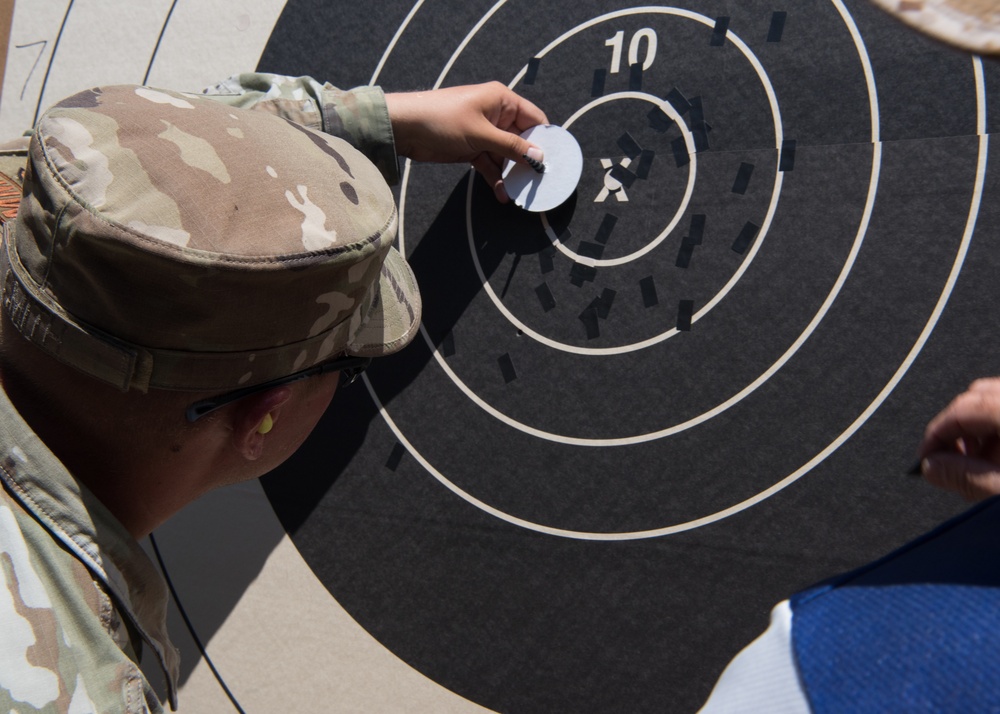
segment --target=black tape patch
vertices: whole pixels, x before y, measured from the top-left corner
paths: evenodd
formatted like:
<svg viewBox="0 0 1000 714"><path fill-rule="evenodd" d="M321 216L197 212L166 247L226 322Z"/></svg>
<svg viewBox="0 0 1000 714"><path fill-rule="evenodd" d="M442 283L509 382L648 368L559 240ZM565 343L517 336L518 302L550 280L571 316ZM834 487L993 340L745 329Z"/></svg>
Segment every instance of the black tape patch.
<svg viewBox="0 0 1000 714"><path fill-rule="evenodd" d="M744 195L747 191L754 168L753 164L742 162L738 171L732 188L732 192L737 194Z"/></svg>
<svg viewBox="0 0 1000 714"><path fill-rule="evenodd" d="M710 46L724 46L728 30L730 19L728 16L721 16L715 19L716 21L710 42Z"/></svg>
<svg viewBox="0 0 1000 714"><path fill-rule="evenodd" d="M606 76L606 71L603 67L594 71L592 84L591 95L593 97L600 97L604 95Z"/></svg>
<svg viewBox="0 0 1000 714"><path fill-rule="evenodd" d="M677 329L681 331L691 331L692 319L694 309L694 300L680 300L678 307Z"/></svg>
<svg viewBox="0 0 1000 714"><path fill-rule="evenodd" d="M449 331L443 337L440 344L440 350L443 357L447 358L452 356L456 353L455 346L455 341L453 332Z"/></svg>
<svg viewBox="0 0 1000 714"><path fill-rule="evenodd" d="M533 85L537 76L541 58L535 57L529 61L523 83L526 85Z"/></svg>
<svg viewBox="0 0 1000 714"><path fill-rule="evenodd" d="M646 149L641 151L638 164L635 171L635 174L638 179L644 180L648 178L653 161L655 157L655 151Z"/></svg>
<svg viewBox="0 0 1000 714"><path fill-rule="evenodd" d="M602 245L606 245L617 222L618 218L616 215L610 213L606 213L598 230L594 238L596 242Z"/></svg>
<svg viewBox="0 0 1000 714"><path fill-rule="evenodd" d="M650 127L659 133L665 133L674 123L670 116L663 111L658 105L647 113L647 117Z"/></svg>
<svg viewBox="0 0 1000 714"><path fill-rule="evenodd" d="M596 279L597 269L593 266L588 266L574 261L570 273L571 283L580 288L586 282L592 282Z"/></svg>
<svg viewBox="0 0 1000 714"><path fill-rule="evenodd" d="M622 151L624 155L630 159L634 159L642 153L642 149L633 137L626 131L617 141L617 145Z"/></svg>
<svg viewBox="0 0 1000 714"><path fill-rule="evenodd" d="M694 141L696 152L703 152L709 150L708 135L710 128L705 122L701 122L693 127L692 128L692 137Z"/></svg>
<svg viewBox="0 0 1000 714"><path fill-rule="evenodd" d="M690 157L683 135L672 140L671 145L677 167L679 168L688 165L690 162Z"/></svg>
<svg viewBox="0 0 1000 714"><path fill-rule="evenodd" d="M705 121L704 112L701 97L697 96L690 99L691 107L691 131L695 146L696 152L706 151L709 147L708 142L708 134L711 130L711 126Z"/></svg>
<svg viewBox="0 0 1000 714"><path fill-rule="evenodd" d="M614 301L617 294L616 291L609 288L605 288L597 300L597 305L596 306L599 319L607 319Z"/></svg>
<svg viewBox="0 0 1000 714"><path fill-rule="evenodd" d="M771 21L767 37L767 42L780 42L781 40L787 16L787 12L783 11L776 11L772 13Z"/></svg>
<svg viewBox="0 0 1000 714"><path fill-rule="evenodd" d="M556 302L547 283L544 282L535 288L535 292L538 299L544 312L548 312L556 306Z"/></svg>
<svg viewBox="0 0 1000 714"><path fill-rule="evenodd" d="M700 96L691 97L690 103L691 107L691 115L690 119L693 126L699 124L703 124L705 120L703 104Z"/></svg>
<svg viewBox="0 0 1000 714"><path fill-rule="evenodd" d="M658 299L653 276L648 276L640 280L640 288L643 300L644 307L648 308L658 305Z"/></svg>
<svg viewBox="0 0 1000 714"><path fill-rule="evenodd" d="M620 183L626 188L631 187L637 177L635 174L620 164L616 164L612 168L609 175Z"/></svg>
<svg viewBox="0 0 1000 714"><path fill-rule="evenodd" d="M597 243L593 243L586 241L581 241L577 253L583 257L597 260L601 258L604 249L604 245Z"/></svg>
<svg viewBox="0 0 1000 714"><path fill-rule="evenodd" d="M550 246L539 252L539 259L540 271L542 274L546 274L554 270L553 258L556 252L557 252L554 246Z"/></svg>
<svg viewBox="0 0 1000 714"><path fill-rule="evenodd" d="M638 63L630 65L629 88L630 91L641 91L642 87L642 82L643 70L641 64Z"/></svg>
<svg viewBox="0 0 1000 714"><path fill-rule="evenodd" d="M507 384L517 379L516 371L509 353L506 353L498 358L498 364L505 382Z"/></svg>
<svg viewBox="0 0 1000 714"><path fill-rule="evenodd" d="M679 250L675 265L679 268L685 269L689 267L696 243L691 241L689 237L684 237Z"/></svg>
<svg viewBox="0 0 1000 714"><path fill-rule="evenodd" d="M696 245L701 245L704 235L706 220L706 214L693 214L691 217L691 221L689 231L689 240Z"/></svg>
<svg viewBox="0 0 1000 714"><path fill-rule="evenodd" d="M743 254L755 238L761 227L748 220L732 245L732 250L740 254Z"/></svg>
<svg viewBox="0 0 1000 714"><path fill-rule="evenodd" d="M687 112L691 109L691 105L681 92L675 87L670 90L666 97L666 101L672 105L679 115L683 116Z"/></svg>
<svg viewBox="0 0 1000 714"><path fill-rule="evenodd" d="M600 298L596 298L591 303L579 316L579 317L585 328L587 340L594 339L600 336L598 309L598 305L600 302Z"/></svg>
<svg viewBox="0 0 1000 714"><path fill-rule="evenodd" d="M780 154L778 171L784 172L793 170L795 161L796 145L796 140L792 139L790 140L783 140Z"/></svg>
<svg viewBox="0 0 1000 714"><path fill-rule="evenodd" d="M388 470L395 472L407 450L405 448L401 443L397 441L394 446L385 465Z"/></svg>

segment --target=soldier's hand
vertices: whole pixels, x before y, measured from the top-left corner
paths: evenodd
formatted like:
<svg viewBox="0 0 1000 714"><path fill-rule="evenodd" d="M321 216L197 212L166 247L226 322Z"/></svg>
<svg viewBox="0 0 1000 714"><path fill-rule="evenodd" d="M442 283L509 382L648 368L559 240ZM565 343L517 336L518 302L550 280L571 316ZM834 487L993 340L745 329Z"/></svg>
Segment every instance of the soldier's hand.
<svg viewBox="0 0 1000 714"><path fill-rule="evenodd" d="M956 491L968 500L980 500L1000 493L1000 378L977 379L968 390L957 397L928 424L919 452L922 462L921 466L924 477L935 486Z"/></svg>
<svg viewBox="0 0 1000 714"><path fill-rule="evenodd" d="M385 95L398 153L418 161L449 162L468 162L482 174L501 202L509 200L502 183L501 172L504 159L525 163L524 156L540 161L544 159L539 148L520 138L519 134L530 127L548 122L544 112L499 82L454 87L424 92L392 93Z"/></svg>

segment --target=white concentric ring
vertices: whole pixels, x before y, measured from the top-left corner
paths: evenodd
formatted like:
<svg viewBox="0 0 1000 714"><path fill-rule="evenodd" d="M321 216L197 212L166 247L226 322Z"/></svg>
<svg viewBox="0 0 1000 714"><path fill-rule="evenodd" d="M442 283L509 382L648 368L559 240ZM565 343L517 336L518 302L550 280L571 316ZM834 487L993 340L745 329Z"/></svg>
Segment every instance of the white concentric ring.
<svg viewBox="0 0 1000 714"><path fill-rule="evenodd" d="M656 247L672 232L683 216L693 194L697 171L697 159L693 136L673 106L652 94L630 91L607 95L590 102L573 114L562 126L567 127L589 109L609 101L620 99L636 99L649 102L665 111L681 129L685 145L692 160L684 195L669 224L656 238L641 249L621 258L600 260L579 256L560 241L549 224L545 213L541 213L541 220L547 234L555 247L574 261L593 267L616 265L638 258ZM500 313L527 336L553 349L578 354L618 354L648 347L678 334L679 330L673 328L638 342L607 348L590 348L556 341L538 332L522 321L510 310L496 294L483 269L476 250L472 216L473 182L470 175L466 197L466 226L468 243L473 264L484 290ZM706 305L714 307L732 287L739 276L743 274L759 250L761 241L757 239L748 255L729 282ZM772 198L772 208L776 206L781 181L780 172L776 172L778 176ZM692 316L692 322L706 313L710 307L698 311L697 316Z"/></svg>
<svg viewBox="0 0 1000 714"><path fill-rule="evenodd" d="M679 330L674 328L635 343L605 348L592 348L558 342L542 335L516 318L501 301L484 275L474 249L471 216L471 184L467 200L467 230L474 263L485 291L499 311L525 334L548 347L576 354L604 355L619 354L642 349L657 344L678 334ZM718 293L692 315L691 324L696 323L711 311L734 287L749 267L760 250L768 233L777 207L783 181L783 173L776 170L771 198L765 217L749 252L736 271ZM667 7L644 7L618 11L599 16L568 31L554 40L535 56L541 59L567 39L584 30L610 20L635 14L657 14L670 15L696 21L708 27L714 27L715 20L691 11ZM726 37L739 49L755 71L768 99L774 126L776 151L780 151L783 141L783 129L779 104L774 89L766 72L753 51L730 29ZM558 250L572 259L589 266L595 267L620 265L639 258L655 248L667 237L679 221L682 209L664 232L642 248L628 255L612 259L596 260L579 256L560 242L548 224L544 213L542 219L548 236ZM696 159L692 138L683 121L668 102L665 110L684 131L686 145L693 163ZM686 206L692 192L696 171L692 169L682 206ZM527 70L525 65L509 85L512 89L520 82ZM569 125L594 102L590 102L572 115L565 125Z"/></svg>
<svg viewBox="0 0 1000 714"><path fill-rule="evenodd" d="M877 96L870 64L863 42L855 30L851 34L864 68L872 118L873 161L869 189L861 221L845 265L820 308L803 331L781 357L751 383L718 405L683 422L641 434L598 438L586 438L554 433L528 425L505 414L478 395L457 375L434 345L422 324L420 332L438 364L467 398L502 423L535 437L559 443L594 447L629 445L659 439L687 430L719 415L744 399L765 383L789 361L816 329L833 304L853 267L866 235L874 202L881 163L881 144L879 138ZM629 345L604 348L590 348L560 343L538 333L522 323L497 299L486 279L482 284L502 314L526 334L542 344L557 350L584 355L606 356L622 354L653 345L677 333L676 328L642 342ZM715 306L742 275L761 244L759 238L754 244L751 253L724 289L697 314L702 315ZM777 188L760 232L771 225L777 205ZM615 17L633 13L639 10L628 10L608 14ZM674 14L671 8L654 8L660 14ZM471 214L467 209L466 216L467 231L471 233ZM471 38L466 36L456 53L461 52ZM779 190L782 173L775 172ZM446 75L447 69L434 86L439 86ZM596 25L600 17L582 26ZM449 69L457 57L453 55L448 64ZM678 11L684 18L694 14ZM482 26L482 22L471 31L476 33ZM498 9L500 3L491 10L490 15Z"/></svg>
<svg viewBox="0 0 1000 714"><path fill-rule="evenodd" d="M770 487L750 498L707 516L667 527L629 532L585 532L557 528L515 517L489 505L459 487L433 466L410 442L392 419L365 376L365 384L387 425L412 456L439 482L468 503L506 522L530 530L555 536L587 540L617 541L657 537L693 529L721 520L753 506L789 486L817 466L852 436L885 401L908 370L933 331L949 299L963 265L974 230L981 200L987 159L988 137L985 131L985 92L981 60L977 57L972 60L975 74L979 151L974 189L963 237L949 276L936 305L917 340L900 366L876 397L848 428L805 464ZM869 224L876 194L882 153L879 129L879 108L873 72L864 42L852 17L841 0L830 0L847 26L858 53L868 88L873 149L872 176L862 218L848 262L817 315L788 351L763 376L712 412L717 413L739 401L783 365L812 333L838 294L859 251ZM689 422L666 430L624 439L582 439L559 437L510 420L475 395L457 377L434 347L422 325L421 331L438 363L467 396L501 421L531 435L564 443L585 446L610 446L640 443L665 436L696 424ZM440 86L449 69L471 38L507 0L500 0L476 26L455 52L435 86ZM661 11L665 8L647 8L651 11ZM404 173L409 174L408 161Z"/></svg>
<svg viewBox="0 0 1000 714"><path fill-rule="evenodd" d="M582 116L593 108L609 102L624 99L634 99L649 102L667 114L680 129L690 161L684 195L665 229L651 241L640 249L624 256L608 259L595 259L580 255L561 242L549 223L547 213L540 213L540 219L546 232L554 247L573 261L593 267L609 267L623 264L643 256L658 246L666 239L681 220L693 194L697 171L697 153L692 133L674 107L668 102L649 93L633 91L624 91L603 96L593 100L579 109L563 122L562 126L568 129ZM479 273L483 276L477 256L473 251L473 258ZM471 203L467 201L467 211L471 210ZM470 235L470 246L474 245Z"/></svg>
<svg viewBox="0 0 1000 714"><path fill-rule="evenodd" d="M543 336L515 317L503 304L486 278L474 248L471 209L471 180L466 202L467 231L472 258L478 275L488 296L500 312L513 324L531 338L551 348L577 354L605 355L620 354L649 347L677 335L679 330L672 328L650 338L626 345L604 348L594 348L562 343ZM769 231L777 206L783 181L783 173L776 170L771 199L764 219L749 252L736 271L718 293L692 315L691 324L696 323L710 312L732 290L758 254ZM674 230L692 193L696 172L692 165L682 206L666 229L657 238L631 254L613 259L593 259L580 256L560 242L550 227L544 214L541 219L547 234L557 249L571 259L592 267L611 267L635 260L657 247ZM611 20L637 14L656 14L676 16L696 21L708 27L714 27L714 20L698 13L671 7L639 7L604 14L579 25L562 34L534 56L540 59L571 37L589 28ZM776 151L780 151L783 141L781 114L775 91L765 70L753 51L730 29L726 36L741 52L755 71L768 99L774 126ZM696 157L690 132L671 104L651 95L638 92L623 92L590 102L572 115L563 125L568 126L584 112L599 102L628 95L654 102L661 106L682 129L686 146L694 164ZM459 55L482 26L507 0L500 0L460 44L434 86L439 87ZM405 202L409 181L411 162L406 160L401 185L399 237L400 251L405 255ZM525 65L508 85L513 89L521 80L528 69Z"/></svg>
<svg viewBox="0 0 1000 714"><path fill-rule="evenodd" d="M569 30L544 48L536 57L541 59L563 42L584 30L610 20L633 14L648 13L671 15L693 20L710 27L714 27L715 20L693 12L674 8L662 7L623 10L600 16ZM693 190L696 155L689 129L673 107L668 102L641 92L622 92L594 100L578 110L564 122L563 127L569 127L584 113L594 106L610 99L631 95L658 104L681 127L692 163L691 175L682 205L686 205ZM683 207L664 231L652 241L633 253L613 259L592 259L580 256L560 242L549 226L543 213L542 219L553 245L565 255L573 260L596 267L608 267L625 264L648 253L659 245L670 233L679 221L683 211ZM756 55L740 37L730 30L726 38L739 49L757 74L766 94L771 109L775 135L775 149L780 150L783 140L783 130L779 105L770 79ZM769 214L776 205L781 184L780 172L777 173ZM514 87L520 82L527 70L526 65L515 77L509 86ZM756 239L760 243L766 235L763 225ZM752 261L752 256L748 255L744 265Z"/></svg>

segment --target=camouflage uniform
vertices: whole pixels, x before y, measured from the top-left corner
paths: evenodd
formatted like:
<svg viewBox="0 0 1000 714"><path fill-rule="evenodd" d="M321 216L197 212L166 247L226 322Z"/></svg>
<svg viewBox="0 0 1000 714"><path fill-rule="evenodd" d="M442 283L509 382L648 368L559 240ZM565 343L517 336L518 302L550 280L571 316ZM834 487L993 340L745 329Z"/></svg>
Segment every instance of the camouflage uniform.
<svg viewBox="0 0 1000 714"><path fill-rule="evenodd" d="M421 313L414 275L392 246L398 217L386 180L396 180L396 161L385 100L375 87L343 92L311 80L252 74L238 76L206 91L211 98L131 86L88 90L61 102L42 117L31 141L25 173L23 150L0 151L0 171L25 189L15 219L0 189L4 242L0 254L3 308L19 334L56 359L123 390L226 391L287 375L342 354L374 356L395 352L414 338ZM171 705L176 706L177 654L165 632L165 584L147 556L114 516L62 466L0 391L0 661L0 712L67 711L163 711L137 665L143 641L164 668Z"/></svg>
<svg viewBox="0 0 1000 714"><path fill-rule="evenodd" d="M0 476L5 487L0 493L0 711L116 712L163 711L137 665L143 639L165 669L173 691L179 658L167 636L165 618L167 592L161 576L129 533L83 485L79 485L23 421L4 393L0 391Z"/></svg>

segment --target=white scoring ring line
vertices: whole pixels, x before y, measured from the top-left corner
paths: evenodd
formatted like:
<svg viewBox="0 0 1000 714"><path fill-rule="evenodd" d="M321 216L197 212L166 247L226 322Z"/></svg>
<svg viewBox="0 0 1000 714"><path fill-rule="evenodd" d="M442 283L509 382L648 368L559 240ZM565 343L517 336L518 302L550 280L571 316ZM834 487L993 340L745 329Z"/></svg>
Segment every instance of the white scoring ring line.
<svg viewBox="0 0 1000 714"><path fill-rule="evenodd" d="M715 20L691 11L668 7L643 7L617 11L596 17L573 28L549 43L536 57L540 59L568 39L584 30L610 20L635 14L653 14L670 15L696 21L709 27L715 27ZM779 105L772 85L764 67L749 46L733 30L727 30L726 39L735 45L754 69L763 87L771 108L775 134L775 148L780 151L783 141L783 127ZM574 260L595 267L620 265L646 254L660 244L674 228L679 217L659 236L643 248L629 255L613 259L597 260L580 257L561 243L550 228L543 213L542 219L547 232L558 250ZM687 148L692 160L692 175L695 171L696 153L693 146L693 140L685 123L668 102L644 93L623 92L598 99L581 108L563 123L566 128L589 108L607 98L634 94L641 99L648 98L661 106L682 130ZM758 233L753 250L741 264L741 275L756 254L757 245L764 240L770 223L768 219ZM777 172L767 217L772 216L776 207L781 186L781 172ZM528 70L525 65L508 86L513 89L522 79ZM686 205L693 190L693 175L681 206ZM702 309L692 319L692 323L708 310ZM731 287L732 281L725 291Z"/></svg>
<svg viewBox="0 0 1000 714"><path fill-rule="evenodd" d="M479 500L453 483L424 458L399 429L379 399L367 376L363 377L367 389L389 428L415 459L444 486L470 504L508 523L536 532L574 539L600 541L620 541L658 537L690 530L719 521L753 506L789 486L817 466L852 436L885 401L908 370L933 331L948 301L961 270L975 227L982 195L988 149L988 136L985 130L985 91L981 58L973 57L973 64L976 83L977 117L977 130L980 137L976 179L965 231L948 279L935 308L916 342L896 372L878 395L853 423L824 449L798 469L757 495L710 515L668 527L628 532L585 532L555 528L512 516ZM873 174L859 236L866 231L873 207L881 158L878 103L872 68L863 40L849 12L841 0L831 0L847 26L858 51L867 83L870 103L873 152ZM455 379L454 375L434 347L422 325L421 331L439 364ZM472 31L477 32L486 21L507 0L500 0ZM449 63L449 69L472 35L466 38ZM408 176L410 164L407 160L403 180ZM439 86L447 72L446 68L435 86Z"/></svg>
<svg viewBox="0 0 1000 714"><path fill-rule="evenodd" d="M592 267L600 267L620 265L644 255L660 244L672 232L683 216L692 197L697 171L697 154L693 136L683 120L674 107L668 102L649 93L632 91L625 91L605 95L593 100L579 109L561 125L567 129L584 114L597 106L613 101L624 99L634 99L651 103L667 114L680 129L690 159L687 184L681 202L667 226L660 234L644 247L628 255L610 259L595 259L580 255L561 242L550 225L545 211L540 214L540 219L548 236L555 247L573 261ZM473 258L479 270L478 258L474 253ZM471 202L467 200L467 211L471 210ZM511 84L512 89L518 80Z"/></svg>
<svg viewBox="0 0 1000 714"><path fill-rule="evenodd" d="M881 161L881 145L878 141L877 121L873 121L873 162L869 190L862 219L846 262L827 297L808 325L783 355L751 383L715 407L678 424L642 434L600 438L575 437L546 431L523 423L505 414L478 395L458 376L435 346L422 324L420 332L437 363L462 393L471 401L499 421L514 429L535 437L563 444L598 447L629 445L661 439L694 427L717 416L741 401L765 383L789 361L816 329L833 304L852 269L866 234L874 202ZM620 355L661 342L677 332L676 328L648 340L632 345L604 348L588 348L560 343L536 332L516 318L499 300L477 264L484 289L502 314L526 334L542 344L561 351L584 355ZM871 110L878 111L874 83L861 35L851 34L862 61L866 76ZM762 243L758 237L750 254L725 288L697 314L702 315L716 305L739 278ZM783 174L779 170L776 174L776 187L761 232L769 227L775 212ZM471 239L471 212L466 210L466 227ZM668 8L656 8L658 14L675 14ZM588 26L604 21L602 16L580 26ZM685 11L677 13L685 18L696 14ZM620 11L609 15L620 16L634 11ZM697 15L702 23L710 23L709 18ZM780 123L776 128L780 147L781 136ZM775 117L781 118L774 98ZM460 47L464 47L468 41L467 37ZM438 86L443 80L443 76L438 79ZM550 42L547 51L555 45ZM766 83L772 95L774 90ZM469 182L469 195L473 188Z"/></svg>
<svg viewBox="0 0 1000 714"><path fill-rule="evenodd" d="M672 328L652 337L631 344L600 348L586 347L558 342L539 333L521 321L507 308L496 294L482 269L475 250L471 212L473 171L470 175L470 181L466 199L466 222L469 246L475 268L485 291L499 312L527 336L544 345L557 350L582 355L616 355L647 348L679 334L678 328ZM767 212L749 253L724 286L691 317L692 324L703 318L728 295L748 269L762 247L776 212L783 182L783 172L776 170L774 184ZM657 247L671 232L679 220L693 192L696 171L692 169L681 208L663 233L641 249L629 255L614 259L597 260L580 257L559 241L550 227L544 214L542 220L550 240L559 251L576 261L594 267L619 265L642 256ZM757 74L771 107L776 149L779 153L783 142L783 130L779 105L773 87L760 61L752 51L731 29L726 37L737 46ZM613 98L628 96L649 101L665 107L669 115L681 127L693 166L696 161L692 138L685 124L670 104L655 96L636 92L624 92L607 96ZM537 56L541 58L568 38L585 29L618 17L636 13L643 9L612 12L595 18L568 31L545 47ZM672 15L695 20L707 26L714 26L714 21L696 13L669 8L655 8L655 14ZM598 103L601 99L589 103L572 115L565 125L569 124L588 109ZM527 70L525 65L509 85L512 89L520 82ZM401 250L406 248L401 241Z"/></svg>

